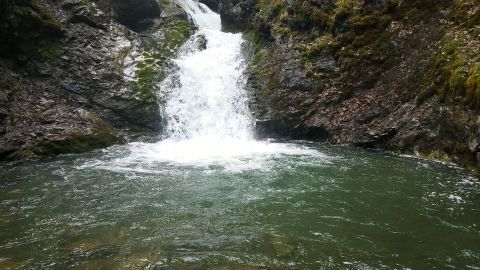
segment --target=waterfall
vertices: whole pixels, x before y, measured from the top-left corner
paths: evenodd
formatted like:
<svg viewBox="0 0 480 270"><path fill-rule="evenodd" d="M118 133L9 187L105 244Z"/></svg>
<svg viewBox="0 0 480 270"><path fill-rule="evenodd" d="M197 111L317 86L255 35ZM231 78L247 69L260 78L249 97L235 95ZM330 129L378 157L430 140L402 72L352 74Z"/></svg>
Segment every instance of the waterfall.
<svg viewBox="0 0 480 270"><path fill-rule="evenodd" d="M189 15L198 28L198 30L185 45L180 55L174 62L179 70L171 75L161 84L161 91L162 99L166 100L164 111L167 122L166 132L169 139L176 140L196 140L200 139L213 141L226 140L253 140L253 126L251 116L248 109L243 75L246 65L241 53L241 46L244 41L241 34L226 33L221 31L221 23L220 16L205 5L193 0L178 0L177 2ZM198 48L198 42L201 37L206 41L206 48Z"/></svg>
<svg viewBox="0 0 480 270"><path fill-rule="evenodd" d="M247 64L242 56L243 34L222 32L220 16L203 4L193 0L177 0L177 2L189 15L198 28L197 32L188 40L179 53L178 57L173 61L176 68L161 84L159 93L164 116L167 121L164 139L156 143L130 143L128 155L112 162L123 168L130 167L158 166L153 164L170 164L176 166L198 166L210 168L211 165L217 165L226 170L239 171L256 169L266 170L275 162L275 158L285 155L324 158L318 151L294 144L282 143L275 143L254 140L253 131L253 119L247 105L244 72ZM202 39L206 42L206 46L198 46Z"/></svg>

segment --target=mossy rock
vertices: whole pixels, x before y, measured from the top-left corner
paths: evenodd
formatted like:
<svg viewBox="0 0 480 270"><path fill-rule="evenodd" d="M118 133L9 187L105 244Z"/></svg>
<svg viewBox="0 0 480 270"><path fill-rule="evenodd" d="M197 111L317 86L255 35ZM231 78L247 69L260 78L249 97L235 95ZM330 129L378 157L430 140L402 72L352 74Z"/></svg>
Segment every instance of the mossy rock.
<svg viewBox="0 0 480 270"><path fill-rule="evenodd" d="M292 256L293 255L296 248L297 243L296 242L293 238L286 236L278 235L276 235L272 237L272 246L276 256L282 258L287 258Z"/></svg>
<svg viewBox="0 0 480 270"><path fill-rule="evenodd" d="M137 82L135 82L133 89L135 91L136 95L143 103L148 104L156 103L156 84L164 79L165 75L163 70L159 67L155 65L144 65L143 62L141 64L137 64L138 69L136 74L137 78Z"/></svg>
<svg viewBox="0 0 480 270"><path fill-rule="evenodd" d="M480 110L480 67L478 63L480 62L480 56L474 48L470 48L468 44L467 37L461 32L454 32L455 34L448 33L443 38L440 44L440 50L432 60L432 68L429 77L437 78L438 83L437 94L443 102L451 104L462 104L472 109Z"/></svg>
<svg viewBox="0 0 480 270"><path fill-rule="evenodd" d="M475 108L480 109L480 66L474 66L469 72L468 77L465 82L465 102L466 104L470 104L475 107Z"/></svg>
<svg viewBox="0 0 480 270"><path fill-rule="evenodd" d="M84 135L77 133L72 134L64 139L54 140L49 140L47 139L40 143L38 145L31 149L31 152L36 155L43 156L49 156L61 154L66 153L81 153L90 151L95 149L102 148L110 146L114 144L123 142L119 137L113 134L105 132L106 133L96 133L92 134Z"/></svg>
<svg viewBox="0 0 480 270"><path fill-rule="evenodd" d="M156 95L158 83L162 81L165 77L164 62L174 57L181 45L182 45L186 42L193 32L192 28L187 19L175 16L168 19L158 27L155 31L159 31L164 35L158 40L151 37L142 40L145 51L142 52L143 60L139 61L135 63L137 69L136 73L137 81L133 84L133 89L140 100L146 104L153 104L157 102Z"/></svg>

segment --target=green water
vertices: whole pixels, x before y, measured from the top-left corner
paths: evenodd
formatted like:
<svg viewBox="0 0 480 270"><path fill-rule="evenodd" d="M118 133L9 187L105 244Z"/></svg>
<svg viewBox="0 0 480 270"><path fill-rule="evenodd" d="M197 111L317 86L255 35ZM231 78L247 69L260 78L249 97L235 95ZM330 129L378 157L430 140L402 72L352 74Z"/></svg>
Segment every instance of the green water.
<svg viewBox="0 0 480 270"><path fill-rule="evenodd" d="M0 269L480 269L480 183L463 170L443 164L385 153L346 147L311 145L307 149L321 153L317 155L271 155L260 160L245 158L232 169L219 162L200 166L151 161L139 162L121 160L131 152L127 145L83 155L67 155L44 161L19 164L4 164L0 169ZM249 163L259 166L242 166Z"/></svg>

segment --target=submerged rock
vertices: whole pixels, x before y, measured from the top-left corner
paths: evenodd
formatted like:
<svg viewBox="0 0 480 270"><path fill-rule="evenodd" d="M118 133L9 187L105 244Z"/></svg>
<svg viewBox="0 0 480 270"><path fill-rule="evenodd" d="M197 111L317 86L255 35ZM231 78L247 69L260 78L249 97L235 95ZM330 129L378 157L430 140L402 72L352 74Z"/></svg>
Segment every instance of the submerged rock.
<svg viewBox="0 0 480 270"><path fill-rule="evenodd" d="M159 255L155 253L151 252L146 252L144 253L135 253L127 255L121 258L120 259L115 265L115 269L143 270L144 269L152 269L153 265L159 260Z"/></svg>
<svg viewBox="0 0 480 270"><path fill-rule="evenodd" d="M0 269L7 270L23 270L24 268L19 264L13 261L6 259L8 260L0 260Z"/></svg>
<svg viewBox="0 0 480 270"><path fill-rule="evenodd" d="M78 253L84 253L93 252L107 245L108 244L98 239L90 238L92 239L83 239L73 242L69 247L73 252Z"/></svg>
<svg viewBox="0 0 480 270"><path fill-rule="evenodd" d="M285 258L289 257L293 255L296 248L296 243L293 238L285 236L277 235L276 235L272 237L272 246L275 253L277 257L284 258Z"/></svg>

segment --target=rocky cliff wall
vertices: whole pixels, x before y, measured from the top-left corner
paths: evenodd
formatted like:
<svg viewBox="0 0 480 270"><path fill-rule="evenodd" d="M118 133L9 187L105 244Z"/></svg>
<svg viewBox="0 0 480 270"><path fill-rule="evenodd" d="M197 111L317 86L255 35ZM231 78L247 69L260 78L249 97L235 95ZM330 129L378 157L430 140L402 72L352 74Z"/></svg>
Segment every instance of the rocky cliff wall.
<svg viewBox="0 0 480 270"><path fill-rule="evenodd" d="M253 111L257 119L258 135L265 136L312 139L338 143L345 143L411 153L442 160L455 162L474 168L479 168L479 136L480 122L478 118L480 105L480 16L479 1L467 0L418 1L414 0L330 0L325 1L311 0L239 1L221 0L219 6L226 29L245 31L252 42L255 51L248 72Z"/></svg>
<svg viewBox="0 0 480 270"><path fill-rule="evenodd" d="M122 0L115 1L105 0L1 0L0 9L0 159L4 159L73 152L81 152L121 142L142 134L155 136L162 125L156 94L157 82L162 80L170 58L174 56L177 49L189 36L193 30L186 14L170 1L142 0L140 5L138 1Z"/></svg>

